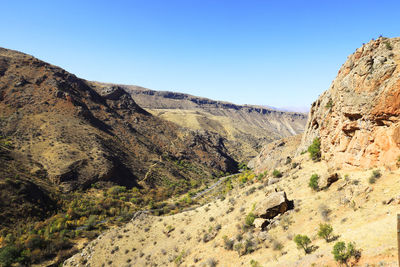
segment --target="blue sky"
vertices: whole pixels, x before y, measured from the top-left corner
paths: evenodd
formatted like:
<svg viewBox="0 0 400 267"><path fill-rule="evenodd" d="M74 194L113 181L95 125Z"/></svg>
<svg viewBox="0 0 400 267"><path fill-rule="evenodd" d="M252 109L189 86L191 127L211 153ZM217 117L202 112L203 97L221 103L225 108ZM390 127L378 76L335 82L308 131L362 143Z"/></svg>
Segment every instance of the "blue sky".
<svg viewBox="0 0 400 267"><path fill-rule="evenodd" d="M33 1L1 1L0 32L0 46L24 52L61 67L84 79L108 82L139 85L157 90L172 90L240 104L252 104L282 107L307 107L329 86L349 54L366 42L381 35L392 37L400 36L399 1L376 0L316 1L199 0L87 1L43 1L39 0Z"/></svg>

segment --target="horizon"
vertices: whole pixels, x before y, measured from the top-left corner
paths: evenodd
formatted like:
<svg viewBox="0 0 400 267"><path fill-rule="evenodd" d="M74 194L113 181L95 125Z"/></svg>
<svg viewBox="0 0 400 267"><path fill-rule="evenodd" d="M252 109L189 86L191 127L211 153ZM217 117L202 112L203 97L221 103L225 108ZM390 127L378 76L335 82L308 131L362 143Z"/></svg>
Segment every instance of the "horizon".
<svg viewBox="0 0 400 267"><path fill-rule="evenodd" d="M3 4L3 13L0 22L7 26L0 30L3 47L23 52L60 67L84 79L108 83L135 85L159 91L174 91L231 103L274 107L278 109L298 109L307 110L320 94L327 90L347 57L363 44L380 35L391 37L399 36L396 10L400 3L393 1L372 1L344 1L326 2L310 1L303 3L296 1L275 2L251 1L245 3L240 1L167 1L118 1L111 3L104 1L62 1L55 3L51 1L20 1Z"/></svg>

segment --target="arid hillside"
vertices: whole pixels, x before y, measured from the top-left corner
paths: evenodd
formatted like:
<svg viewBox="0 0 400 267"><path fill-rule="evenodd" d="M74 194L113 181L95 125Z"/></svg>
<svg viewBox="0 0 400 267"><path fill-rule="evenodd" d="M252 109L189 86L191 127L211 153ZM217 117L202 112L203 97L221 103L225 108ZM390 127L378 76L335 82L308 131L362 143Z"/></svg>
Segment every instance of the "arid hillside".
<svg viewBox="0 0 400 267"><path fill-rule="evenodd" d="M283 177L276 178L271 170L262 175L245 174L224 183L207 198L212 200L195 209L169 216L156 216L146 213L137 214L127 225L108 231L89 244L79 253L65 262L63 266L162 266L278 266L282 267L339 266L331 253L336 242L354 242L356 251L349 261L354 266L397 266L396 214L399 208L400 195L399 170L393 172L380 170L344 171L331 171L325 162L314 163L307 153L293 159L291 164L276 167ZM302 248L297 248L294 238L297 234L305 235L310 238L309 249L306 254ZM327 241L318 235L320 224L327 224L332 227L333 231ZM309 187L310 176L317 173L319 187L315 191ZM370 177L379 176L372 184ZM280 197L286 192L287 201ZM329 178L337 176L339 180Z"/></svg>
<svg viewBox="0 0 400 267"><path fill-rule="evenodd" d="M214 132L188 130L150 114L135 103L131 96L119 86L99 86L78 78L64 70L22 53L0 47L0 242L0 263L12 257L26 264L39 262L57 257L58 261L67 255L63 251L75 246L81 237L93 239L92 226L100 222L122 222L135 211L148 205L152 206L172 196L196 189L220 175L237 171L237 163L230 155L225 146L225 139ZM125 196L116 200L114 192L125 192Z"/></svg>
<svg viewBox="0 0 400 267"><path fill-rule="evenodd" d="M265 107L246 105L238 105L227 102L213 100L181 93L164 91L156 91L136 86L119 85L127 91L138 104L149 112L156 116L178 124L186 128L194 130L205 130L217 133L227 139L226 145L229 151L232 152L236 160L246 162L258 154L263 145L278 139L298 134L303 132L307 118L306 114L291 112L284 112Z"/></svg>

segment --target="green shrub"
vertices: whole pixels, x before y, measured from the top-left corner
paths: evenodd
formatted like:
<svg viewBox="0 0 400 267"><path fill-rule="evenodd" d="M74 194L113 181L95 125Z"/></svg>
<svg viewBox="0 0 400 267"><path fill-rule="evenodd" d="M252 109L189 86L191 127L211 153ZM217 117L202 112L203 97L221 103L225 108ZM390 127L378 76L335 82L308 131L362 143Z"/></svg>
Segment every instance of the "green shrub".
<svg viewBox="0 0 400 267"><path fill-rule="evenodd" d="M225 234L223 237L224 244L224 248L228 250L232 250L233 249L234 241L235 240L229 239Z"/></svg>
<svg viewBox="0 0 400 267"><path fill-rule="evenodd" d="M313 174L310 178L309 183L309 187L316 191L319 189L318 183L319 177L317 174Z"/></svg>
<svg viewBox="0 0 400 267"><path fill-rule="evenodd" d="M249 169L246 163L242 162L238 164L238 169L241 170L248 170Z"/></svg>
<svg viewBox="0 0 400 267"><path fill-rule="evenodd" d="M251 267L262 267L259 262L252 259L250 262Z"/></svg>
<svg viewBox="0 0 400 267"><path fill-rule="evenodd" d="M243 255L244 251L243 250L243 245L242 243L238 243L234 245L234 249L238 254L239 256Z"/></svg>
<svg viewBox="0 0 400 267"><path fill-rule="evenodd" d="M377 179L381 177L381 175L380 170L375 170L372 172L372 176Z"/></svg>
<svg viewBox="0 0 400 267"><path fill-rule="evenodd" d="M329 242L332 234L333 230L332 226L328 224L320 224L319 227L318 236L325 239L328 243Z"/></svg>
<svg viewBox="0 0 400 267"><path fill-rule="evenodd" d="M385 41L385 43L384 41L386 49L390 50L394 49L393 48L389 41Z"/></svg>
<svg viewBox="0 0 400 267"><path fill-rule="evenodd" d="M17 262L19 257L20 257L20 251L14 246L10 245L0 249L0 262L1 266L7 267L12 265L13 263Z"/></svg>
<svg viewBox="0 0 400 267"><path fill-rule="evenodd" d="M314 161L320 161L321 157L320 139L319 138L315 138L313 141L313 143L308 147L308 151L310 154L310 158Z"/></svg>
<svg viewBox="0 0 400 267"><path fill-rule="evenodd" d="M332 99L329 99L328 103L325 105L325 108L331 109L333 107L333 103Z"/></svg>
<svg viewBox="0 0 400 267"><path fill-rule="evenodd" d="M279 178L283 176L281 172L279 170L275 169L272 174L275 178Z"/></svg>
<svg viewBox="0 0 400 267"><path fill-rule="evenodd" d="M307 254L310 252L310 248L309 245L311 242L310 238L308 236L304 235L301 235L299 234L294 237L294 241L296 244L298 249L303 249L306 255Z"/></svg>
<svg viewBox="0 0 400 267"><path fill-rule="evenodd" d="M348 266L347 262L348 262L351 257L355 258L359 257L359 251L356 250L355 247L354 243L348 243L346 247L345 242L338 242L334 245L332 253L334 255L334 259L340 263L345 265Z"/></svg>
<svg viewBox="0 0 400 267"><path fill-rule="evenodd" d="M247 226L252 226L254 222L255 218L255 216L253 212L251 212L246 216L245 221L245 222Z"/></svg>
<svg viewBox="0 0 400 267"><path fill-rule="evenodd" d="M372 175L371 178L370 176L368 180L369 184L374 184L376 181L376 177L375 179Z"/></svg>

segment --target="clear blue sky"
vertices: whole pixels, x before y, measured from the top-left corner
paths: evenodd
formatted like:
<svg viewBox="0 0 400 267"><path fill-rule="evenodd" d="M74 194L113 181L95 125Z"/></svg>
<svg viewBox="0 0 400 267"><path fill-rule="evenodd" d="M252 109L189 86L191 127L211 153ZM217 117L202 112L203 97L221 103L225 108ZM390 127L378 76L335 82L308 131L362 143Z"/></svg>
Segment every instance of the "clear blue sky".
<svg viewBox="0 0 400 267"><path fill-rule="evenodd" d="M157 90L172 90L242 104L253 104L277 106L309 106L330 84L348 55L365 42L382 35L390 37L400 36L400 1L372 0L358 0L336 1L320 0L312 1L200 0L84 1L72 1L10 0L1 2L0 31L0 46L24 52L61 67L85 79L107 82L139 85Z"/></svg>

